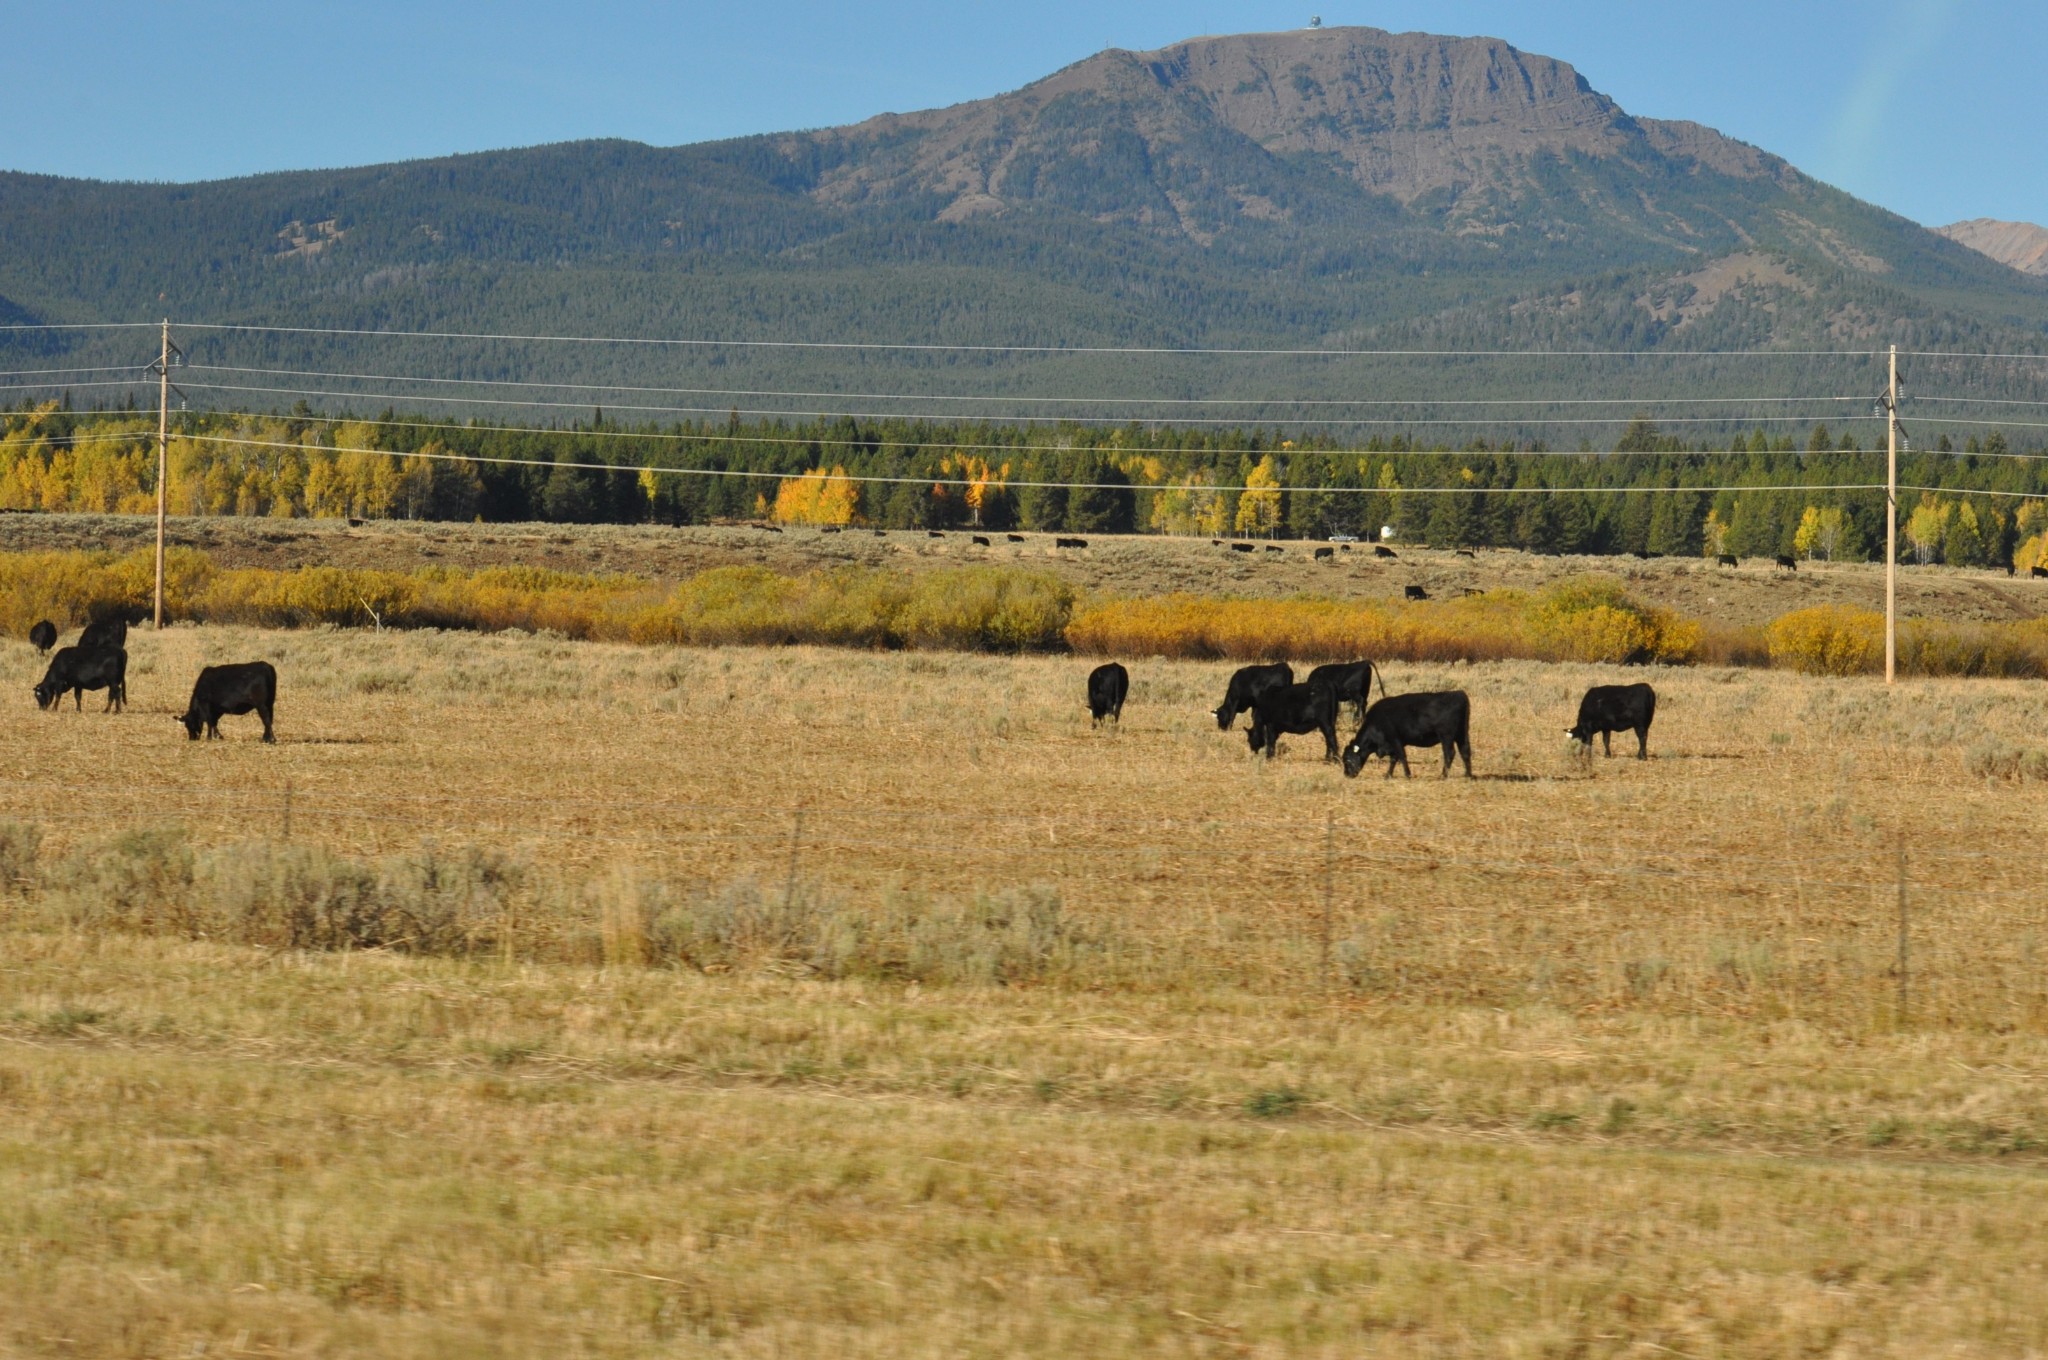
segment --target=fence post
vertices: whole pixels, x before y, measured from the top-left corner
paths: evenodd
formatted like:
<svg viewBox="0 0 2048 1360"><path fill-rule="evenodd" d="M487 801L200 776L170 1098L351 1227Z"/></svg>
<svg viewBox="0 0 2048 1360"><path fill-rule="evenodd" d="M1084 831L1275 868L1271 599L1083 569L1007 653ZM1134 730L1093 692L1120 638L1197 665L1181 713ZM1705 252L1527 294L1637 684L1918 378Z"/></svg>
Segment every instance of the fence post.
<svg viewBox="0 0 2048 1360"><path fill-rule="evenodd" d="M1906 857L1902 840L1897 845L1896 857L1897 871L1897 953L1896 964L1897 990L1895 1024L1900 1029L1907 1027L1909 1012L1909 920L1906 869Z"/></svg>
<svg viewBox="0 0 2048 1360"><path fill-rule="evenodd" d="M797 876L804 815L804 810L800 807L795 811L790 846L789 860L785 888L784 907L786 912L793 903Z"/></svg>
<svg viewBox="0 0 2048 1360"><path fill-rule="evenodd" d="M1335 991L1331 954L1333 881L1334 877L1334 813L1326 813L1325 857L1322 908L1319 926L1319 967L1321 984L1326 990Z"/></svg>

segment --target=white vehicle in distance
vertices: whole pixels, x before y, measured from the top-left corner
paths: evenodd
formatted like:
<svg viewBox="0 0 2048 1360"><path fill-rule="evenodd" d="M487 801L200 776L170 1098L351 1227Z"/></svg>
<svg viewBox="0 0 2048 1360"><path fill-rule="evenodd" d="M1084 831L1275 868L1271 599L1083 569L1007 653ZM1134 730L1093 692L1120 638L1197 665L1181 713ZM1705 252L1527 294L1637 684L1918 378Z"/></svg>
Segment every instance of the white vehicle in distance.
<svg viewBox="0 0 2048 1360"><path fill-rule="evenodd" d="M1359 541L1358 536L1351 534L1340 534L1331 534L1327 541L1334 543L1355 543Z"/></svg>

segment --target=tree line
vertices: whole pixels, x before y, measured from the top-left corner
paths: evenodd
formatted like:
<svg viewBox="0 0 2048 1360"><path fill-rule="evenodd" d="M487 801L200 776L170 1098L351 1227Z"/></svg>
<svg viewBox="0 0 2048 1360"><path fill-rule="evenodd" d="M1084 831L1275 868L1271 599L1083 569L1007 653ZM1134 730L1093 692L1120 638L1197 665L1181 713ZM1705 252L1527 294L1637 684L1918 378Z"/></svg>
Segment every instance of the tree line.
<svg viewBox="0 0 2048 1360"><path fill-rule="evenodd" d="M303 407L274 416L180 413L169 446L169 503L174 514L682 524L746 521L870 526L1305 538L1392 536L1436 546L1509 547L1544 553L1777 556L1867 560L1883 553L1883 492L1827 488L1882 483L1884 455L1820 424L1796 436L1759 429L1695 447L1637 418L1609 450L1565 452L1530 443L1473 441L1459 448L1421 445L1400 433L1354 443L1265 429L943 423L917 420L712 421L626 426L604 416L546 430L395 414L353 419L320 416ZM1901 483L1941 489L1904 498L1900 523L1905 554L1919 561L1983 567L2048 560L2048 507L2024 496L2048 496L2048 458L1993 433L1901 456ZM0 509L132 513L155 508L155 421L144 413L81 414L50 401L0 412Z"/></svg>

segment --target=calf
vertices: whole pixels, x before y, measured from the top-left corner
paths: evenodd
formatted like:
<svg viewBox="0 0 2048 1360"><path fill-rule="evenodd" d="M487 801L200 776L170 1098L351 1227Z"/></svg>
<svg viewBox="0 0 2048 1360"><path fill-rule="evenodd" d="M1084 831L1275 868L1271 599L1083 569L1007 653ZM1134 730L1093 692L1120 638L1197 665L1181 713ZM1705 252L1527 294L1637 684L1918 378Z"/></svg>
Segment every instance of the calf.
<svg viewBox="0 0 2048 1360"><path fill-rule="evenodd" d="M1344 774L1355 778L1369 758L1385 755L1389 762L1386 777L1390 778L1397 761L1407 777L1413 777L1405 752L1407 747L1441 745L1443 752L1443 778L1448 776L1454 753L1462 758L1467 778L1471 778L1469 730L1469 699L1462 690L1385 697L1368 710L1359 731L1343 751Z"/></svg>
<svg viewBox="0 0 2048 1360"><path fill-rule="evenodd" d="M1404 588L1404 598L1410 600L1425 600L1429 598L1424 587L1417 585L1409 585Z"/></svg>
<svg viewBox="0 0 2048 1360"><path fill-rule="evenodd" d="M1231 550L1235 552L1248 554L1255 551L1255 545L1247 543L1240 543L1234 542L1229 545Z"/></svg>
<svg viewBox="0 0 2048 1360"><path fill-rule="evenodd" d="M1775 557L1775 565L1777 569L1796 572L1797 569L1795 559L1788 555L1780 554Z"/></svg>
<svg viewBox="0 0 2048 1360"><path fill-rule="evenodd" d="M1020 534L1011 533L1006 535L1006 541L1013 543L1021 543L1025 542L1025 537Z"/></svg>
<svg viewBox="0 0 2048 1360"><path fill-rule="evenodd" d="M1454 555L1467 558L1474 558L1476 561L1476 556L1473 551L1465 549L1457 549Z"/></svg>
<svg viewBox="0 0 2048 1360"><path fill-rule="evenodd" d="M60 704L62 694L68 691L74 694L75 709L82 711L82 695L85 690L107 689L108 695L103 711L121 711L125 706L125 684L126 652L119 647L87 649L81 645L57 649L42 681L33 690L39 709L52 710Z"/></svg>
<svg viewBox="0 0 2048 1360"><path fill-rule="evenodd" d="M29 640L40 654L47 654L54 645L57 637L57 630L49 620L41 620L32 626L29 632Z"/></svg>
<svg viewBox="0 0 2048 1360"><path fill-rule="evenodd" d="M1269 553L1281 553L1285 551L1281 546L1269 544L1265 546L1265 551Z"/></svg>
<svg viewBox="0 0 2048 1360"><path fill-rule="evenodd" d="M927 534L929 538L941 539L946 536L943 531L935 530L927 530Z"/></svg>
<svg viewBox="0 0 2048 1360"><path fill-rule="evenodd" d="M1337 701L1334 691L1326 684L1306 683L1289 685L1264 691L1254 702L1248 737L1250 749L1255 753L1262 751L1269 760L1276 755L1278 738L1282 733L1301 734L1318 731L1325 737L1327 761L1336 761L1339 750L1335 733Z"/></svg>
<svg viewBox="0 0 2048 1360"><path fill-rule="evenodd" d="M1320 666L1311 671L1305 683L1310 685L1325 684L1334 692L1339 703L1351 702L1357 704L1361 719L1369 703L1374 673L1374 666L1368 659L1349 663L1337 663ZM1380 682L1381 695L1385 696L1383 675Z"/></svg>
<svg viewBox="0 0 2048 1360"><path fill-rule="evenodd" d="M1611 758L1611 734L1616 731L1634 730L1639 742L1638 760L1647 759L1647 734L1654 716L1656 697L1654 689L1645 683L1615 686L1594 686L1583 696L1576 723L1566 731L1572 741L1590 759L1592 735L1600 734L1606 755Z"/></svg>
<svg viewBox="0 0 2048 1360"><path fill-rule="evenodd" d="M971 540L974 545L984 547L988 547L992 546L989 538L981 535L974 535Z"/></svg>
<svg viewBox="0 0 2048 1360"><path fill-rule="evenodd" d="M827 525L821 527L819 532L822 534L837 534L842 532L842 526L836 525Z"/></svg>
<svg viewBox="0 0 2048 1360"><path fill-rule="evenodd" d="M1214 712L1220 730L1230 730L1238 714L1252 708L1255 699L1268 691L1285 687L1293 683L1292 667L1285 662L1243 667L1234 673L1229 683L1224 701Z"/></svg>
<svg viewBox="0 0 2048 1360"><path fill-rule="evenodd" d="M1074 537L1056 537L1055 542L1056 549L1084 549L1088 547L1088 543L1086 539Z"/></svg>
<svg viewBox="0 0 2048 1360"><path fill-rule="evenodd" d="M1335 549L1328 547L1318 547L1313 550L1313 558L1317 560L1333 559L1335 554Z"/></svg>
<svg viewBox="0 0 2048 1360"><path fill-rule="evenodd" d="M257 713L263 725L263 742L274 742L273 717L277 685L275 668L269 663L260 661L205 667L199 675L185 713L179 719L191 740L198 740L203 729L209 738L219 738L217 724L220 716Z"/></svg>
<svg viewBox="0 0 2048 1360"><path fill-rule="evenodd" d="M1120 727L1120 713L1128 691L1129 677L1126 668L1120 664L1112 662L1097 667L1090 674L1087 681L1087 697L1093 723L1097 727L1106 716Z"/></svg>
<svg viewBox="0 0 2048 1360"><path fill-rule="evenodd" d="M2048 578L2048 566L2037 565L2030 567L2030 578Z"/></svg>
<svg viewBox="0 0 2048 1360"><path fill-rule="evenodd" d="M1723 553L1716 556L1717 566L1730 567L1739 567L1737 556Z"/></svg>
<svg viewBox="0 0 2048 1360"><path fill-rule="evenodd" d="M1383 546L1374 545L1374 554L1376 558L1394 559L1398 556L1394 551Z"/></svg>

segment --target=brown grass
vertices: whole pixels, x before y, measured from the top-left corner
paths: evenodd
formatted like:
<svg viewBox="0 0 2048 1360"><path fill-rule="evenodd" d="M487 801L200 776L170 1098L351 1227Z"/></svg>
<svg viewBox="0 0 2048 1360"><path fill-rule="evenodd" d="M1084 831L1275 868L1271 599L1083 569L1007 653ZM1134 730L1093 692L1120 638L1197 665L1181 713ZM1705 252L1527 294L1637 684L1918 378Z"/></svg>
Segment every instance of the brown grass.
<svg viewBox="0 0 2048 1360"><path fill-rule="evenodd" d="M1501 663L1393 666L1394 691L1460 686L1474 697L1475 779L1345 779L1300 738L1269 765L1209 717L1230 663L1138 661L1122 730L1089 728L1079 658L586 644L529 635L187 628L133 634L129 713L0 711L0 1127L0 1301L0 1352L382 1354L1531 1354L2024 1354L2048 1345L2034 1241L2048 1122L2037 1076L2048 1064L2036 834L2048 807L2048 703L2035 683L1801 678L1793 673ZM189 744L171 719L201 663L262 656L281 669L278 747L231 717L226 742ZM1646 676L1662 695L1650 762L1569 759L1561 734L1586 683ZM1896 849L1905 849L1911 936L1907 1013L1898 1014ZM7 643L0 689L23 697L38 663Z"/></svg>

